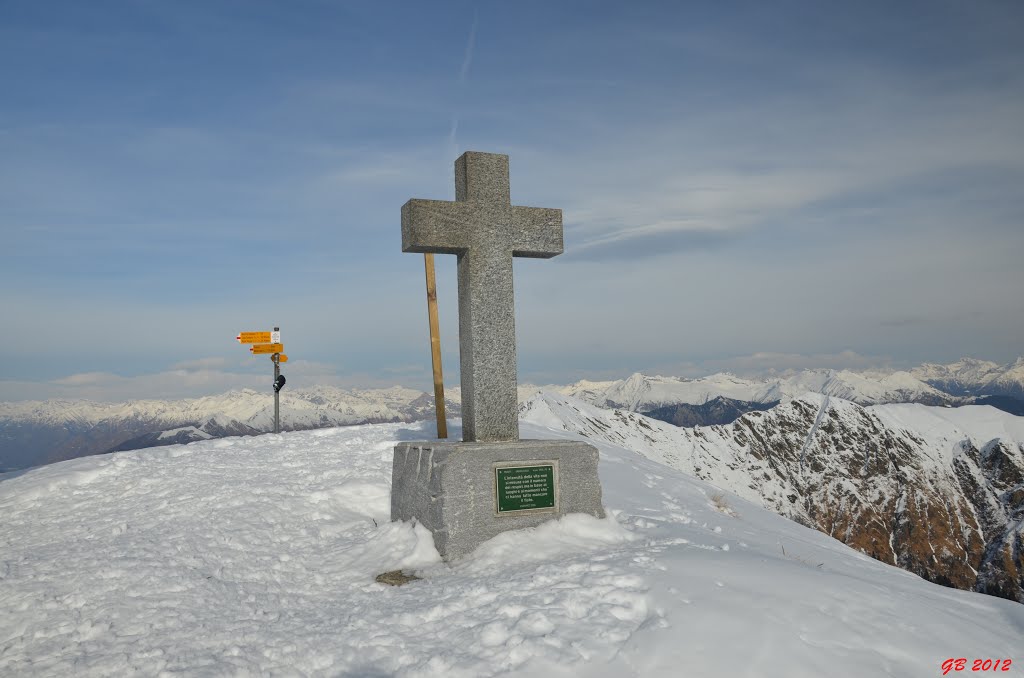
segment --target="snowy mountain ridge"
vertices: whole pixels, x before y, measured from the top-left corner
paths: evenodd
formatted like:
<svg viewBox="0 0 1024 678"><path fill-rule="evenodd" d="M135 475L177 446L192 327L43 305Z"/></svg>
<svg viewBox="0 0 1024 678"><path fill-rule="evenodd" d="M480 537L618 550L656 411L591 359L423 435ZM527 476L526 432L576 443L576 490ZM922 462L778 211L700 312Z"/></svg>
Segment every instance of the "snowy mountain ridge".
<svg viewBox="0 0 1024 678"><path fill-rule="evenodd" d="M806 369L782 376L747 378L724 372L692 379L668 376L653 376L636 373L622 380L600 382L582 381L568 385L533 386L534 392L541 390L559 392L599 406L645 411L676 404L700 405L719 397L760 404L789 401L809 391L837 397L863 405L903 402L915 402L934 405L956 405L969 403L965 396L994 395L1024 396L1024 357L1004 366L993 362L965 358L947 365L927 364L908 370L886 370L878 369L856 370Z"/></svg>
<svg viewBox="0 0 1024 678"><path fill-rule="evenodd" d="M865 405L894 402L961 405L985 391L1013 394L1018 389L1024 398L1024 360L1001 368L994 363L965 359L947 366L925 365L910 371L805 370L786 376L752 380L723 372L694 379L636 374L618 381L585 381L557 386L519 385L520 402L541 390L556 391L601 406L649 413L680 425L731 422L740 413L788 401L810 390ZM243 390L189 400L140 400L118 403L61 400L0 403L0 471L20 468L92 454L232 435L249 435L272 430L273 402L272 393ZM414 421L433 418L433 396L401 385L385 389L342 389L320 386L304 389L286 388L281 395L281 422L286 431L365 423ZM451 417L459 414L460 389L456 386L446 389L446 408ZM927 380L956 392L943 392ZM1012 403L1024 409L1024 399Z"/></svg>
<svg viewBox="0 0 1024 678"><path fill-rule="evenodd" d="M1024 392L1024 357L1019 357L1015 362L1002 366L994 362L967 358L945 365L932 364L926 363L910 371L914 377L953 395L1007 395L1020 397Z"/></svg>
<svg viewBox="0 0 1024 678"><path fill-rule="evenodd" d="M959 404L961 399L927 384L904 371L890 372L871 371L859 373L847 370L806 370L784 378L750 379L726 373L691 379L676 377L652 376L636 373L623 380L602 383L586 382L564 386L535 387L539 390L557 391L603 407L615 407L636 411L646 411L669 405L682 404L701 405L717 397L760 404L788 401L808 391L839 397L864 405L894 402L926 402L930 404Z"/></svg>
<svg viewBox="0 0 1024 678"><path fill-rule="evenodd" d="M937 583L984 592L1024 602L1024 436L1024 419L986 406L943 408L911 404L894 404L866 407L826 395L807 393L770 410L745 414L730 425L681 428L624 409L606 410L557 393L541 393L520 407L523 421L618 445L728 490L771 511L816 528L873 557L904 568Z"/></svg>
<svg viewBox="0 0 1024 678"><path fill-rule="evenodd" d="M273 394L245 389L214 396L174 401L141 400L118 403L102 403L87 401L33 401L0 403L0 470L20 468L92 454L234 435L250 435L273 430ZM423 392L398 386L385 389L362 389L344 390L324 385L308 389L289 389L280 393L280 412L283 430L299 430L366 423L418 421L433 415L433 398ZM451 401L447 407L455 414L459 413L458 402Z"/></svg>
<svg viewBox="0 0 1024 678"><path fill-rule="evenodd" d="M246 389L242 389L218 395L170 401L154 400L136 400L119 403L108 403L80 400L64 400L0 402L0 419L18 419L35 423L68 423L95 424L119 418L142 418L190 421L219 417L254 425L260 424L268 400L272 402L272 394ZM423 392L398 386L385 389L356 389L348 391L328 386L318 386L308 389L281 391L281 401L304 416L308 412L320 409L329 409L349 414L354 417L399 417Z"/></svg>

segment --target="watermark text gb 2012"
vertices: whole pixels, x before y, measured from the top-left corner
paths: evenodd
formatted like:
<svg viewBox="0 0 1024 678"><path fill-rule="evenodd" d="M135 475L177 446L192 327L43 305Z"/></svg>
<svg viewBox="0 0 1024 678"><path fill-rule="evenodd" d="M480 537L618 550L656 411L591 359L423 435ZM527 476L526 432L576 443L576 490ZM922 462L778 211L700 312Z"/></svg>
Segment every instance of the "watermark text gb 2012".
<svg viewBox="0 0 1024 678"><path fill-rule="evenodd" d="M944 676L952 672L970 671L973 672L1008 672L1012 664L1012 659L975 659L971 660L962 657L960 658L949 658L943 661L941 665L942 673Z"/></svg>

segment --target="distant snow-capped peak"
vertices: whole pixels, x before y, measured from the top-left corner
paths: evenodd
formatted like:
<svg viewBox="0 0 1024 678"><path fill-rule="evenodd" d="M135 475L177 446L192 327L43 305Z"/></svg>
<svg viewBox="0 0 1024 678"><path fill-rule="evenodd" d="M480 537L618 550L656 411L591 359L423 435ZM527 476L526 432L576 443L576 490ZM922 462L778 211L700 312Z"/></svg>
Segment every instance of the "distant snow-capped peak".
<svg viewBox="0 0 1024 678"><path fill-rule="evenodd" d="M1020 357L1013 363L1002 365L993 362L964 357L953 363L944 365L927 363L910 371L918 379L955 395L1009 395L1019 397L1024 396L1024 357Z"/></svg>
<svg viewBox="0 0 1024 678"><path fill-rule="evenodd" d="M760 379L744 378L725 372L692 379L677 377L653 376L636 373L620 381L591 383L584 388L575 386L547 388L604 407L616 407L634 411L648 411L661 407L680 404L701 405L720 397L761 404L790 400L807 392L815 392L846 399L864 405L891 402L921 401L933 404L952 404L955 398L921 381L908 372L863 372L824 370L805 370L789 376Z"/></svg>

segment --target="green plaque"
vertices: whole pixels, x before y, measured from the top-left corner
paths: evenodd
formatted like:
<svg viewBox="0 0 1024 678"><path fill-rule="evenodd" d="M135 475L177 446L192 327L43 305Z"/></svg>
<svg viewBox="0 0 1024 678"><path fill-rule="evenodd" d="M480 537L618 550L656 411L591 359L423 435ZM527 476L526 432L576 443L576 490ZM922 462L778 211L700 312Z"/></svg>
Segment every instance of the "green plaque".
<svg viewBox="0 0 1024 678"><path fill-rule="evenodd" d="M495 467L496 481L497 513L555 508L555 470L552 464L540 465Z"/></svg>

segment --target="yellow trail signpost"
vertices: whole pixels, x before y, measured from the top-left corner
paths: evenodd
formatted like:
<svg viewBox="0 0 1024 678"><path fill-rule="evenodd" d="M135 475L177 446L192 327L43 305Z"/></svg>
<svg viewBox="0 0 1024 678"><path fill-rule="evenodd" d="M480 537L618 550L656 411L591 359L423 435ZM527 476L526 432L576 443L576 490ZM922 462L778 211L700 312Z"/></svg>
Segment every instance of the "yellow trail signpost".
<svg viewBox="0 0 1024 678"><path fill-rule="evenodd" d="M270 354L274 367L274 433L280 433L280 418L279 395L280 389L285 385L285 377L280 374L280 363L288 361L288 356L283 353L284 348L281 342L280 327L274 327L273 331L260 331L240 332L236 337L238 342L244 344L252 344L249 349L252 354Z"/></svg>
<svg viewBox="0 0 1024 678"><path fill-rule="evenodd" d="M268 343L264 344L255 344L250 347L250 352L254 354L266 354L281 353L284 349L283 344L279 343Z"/></svg>
<svg viewBox="0 0 1024 678"><path fill-rule="evenodd" d="M241 332L236 338L240 343L247 344L257 344L272 343L271 332L255 331L253 332Z"/></svg>

